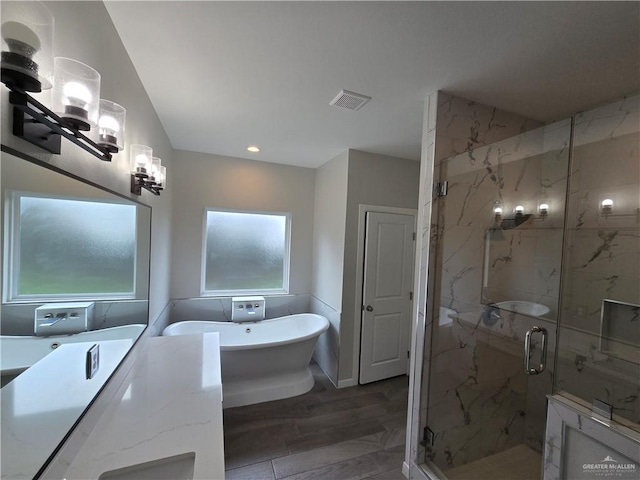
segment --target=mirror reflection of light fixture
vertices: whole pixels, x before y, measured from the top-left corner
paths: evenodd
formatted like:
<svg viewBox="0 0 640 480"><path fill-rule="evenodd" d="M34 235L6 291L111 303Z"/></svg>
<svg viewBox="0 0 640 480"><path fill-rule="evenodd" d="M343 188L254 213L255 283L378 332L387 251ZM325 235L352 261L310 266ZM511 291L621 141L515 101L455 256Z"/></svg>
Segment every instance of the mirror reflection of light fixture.
<svg viewBox="0 0 640 480"><path fill-rule="evenodd" d="M497 199L494 203L493 210L495 220L499 222L501 220L503 212L503 208L502 203L498 200Z"/></svg>
<svg viewBox="0 0 640 480"><path fill-rule="evenodd" d="M545 217L548 215L549 211L549 205L546 203L540 203L538 207L538 212L541 217Z"/></svg>
<svg viewBox="0 0 640 480"><path fill-rule="evenodd" d="M40 2L27 1L23 2L4 2L0 3L2 24L0 29L2 37L1 68L2 82L12 89L17 89L23 92L38 92L51 88L53 79L53 56L52 52L54 25L54 20L50 11Z"/></svg>
<svg viewBox="0 0 640 480"><path fill-rule="evenodd" d="M601 214L606 216L612 213L613 211L613 206L614 202L611 198L607 198L603 200L602 201L600 205L600 210Z"/></svg>
<svg viewBox="0 0 640 480"><path fill-rule="evenodd" d="M110 153L115 153L123 149L125 125L126 109L114 102L108 100L100 99L100 105L97 135L97 144Z"/></svg>
<svg viewBox="0 0 640 480"><path fill-rule="evenodd" d="M54 62L54 86L52 95L53 109L64 121L68 125L80 131L87 131L96 126L98 122L100 91L100 74L92 68L82 63L72 59L63 57L55 57Z"/></svg>
<svg viewBox="0 0 640 480"><path fill-rule="evenodd" d="M137 195L141 195L143 188L155 195L160 195L160 192L164 187L166 180L166 172L161 165L161 160L157 157L152 157L152 149L146 145L134 144L130 148L131 184L131 192Z"/></svg>

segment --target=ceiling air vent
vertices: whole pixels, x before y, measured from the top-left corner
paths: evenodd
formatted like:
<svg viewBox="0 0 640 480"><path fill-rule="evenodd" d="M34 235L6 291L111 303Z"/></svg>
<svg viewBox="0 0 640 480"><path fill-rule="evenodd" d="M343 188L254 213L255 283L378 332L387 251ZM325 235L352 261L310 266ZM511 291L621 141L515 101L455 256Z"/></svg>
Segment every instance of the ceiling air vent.
<svg viewBox="0 0 640 480"><path fill-rule="evenodd" d="M366 103L371 99L371 97L345 90L341 90L339 94L330 102L330 105L346 109L353 110L358 110Z"/></svg>

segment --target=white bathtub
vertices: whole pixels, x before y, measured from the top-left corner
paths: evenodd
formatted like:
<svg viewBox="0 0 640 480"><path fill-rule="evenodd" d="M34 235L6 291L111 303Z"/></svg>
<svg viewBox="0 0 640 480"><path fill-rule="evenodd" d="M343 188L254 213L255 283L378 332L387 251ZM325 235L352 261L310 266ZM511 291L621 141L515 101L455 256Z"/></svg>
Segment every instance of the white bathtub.
<svg viewBox="0 0 640 480"><path fill-rule="evenodd" d="M224 408L247 405L296 396L307 392L314 386L314 379L308 367L318 338L329 326L328 320L323 316L305 313L293 315L252 323L242 323L203 321L183 321L172 324L164 329L163 335L176 335L199 334L207 332L218 332L220 340Z"/></svg>
<svg viewBox="0 0 640 480"><path fill-rule="evenodd" d="M63 343L97 342L111 340L130 339L135 340L145 328L146 324L133 324L67 335L41 336L0 336L0 374L5 375L17 375L33 365Z"/></svg>

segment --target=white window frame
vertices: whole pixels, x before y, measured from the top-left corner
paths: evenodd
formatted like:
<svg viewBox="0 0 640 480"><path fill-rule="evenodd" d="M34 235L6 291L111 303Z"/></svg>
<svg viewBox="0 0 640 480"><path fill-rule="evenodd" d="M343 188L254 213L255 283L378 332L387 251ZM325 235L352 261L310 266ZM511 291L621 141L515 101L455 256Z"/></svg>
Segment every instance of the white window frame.
<svg viewBox="0 0 640 480"><path fill-rule="evenodd" d="M289 289L290 259L291 255L291 213L287 212L272 211L243 210L212 207L206 207L203 214L203 218L201 260L201 297L227 297L237 295L268 295L289 294ZM245 214L266 215L272 216L277 215L285 217L285 244L283 266L283 288L273 289L251 289L205 290L206 274L206 258L207 236L207 220L208 212L219 212Z"/></svg>
<svg viewBox="0 0 640 480"><path fill-rule="evenodd" d="M18 290L20 271L20 202L22 198L31 198L52 199L109 204L128 205L130 203L109 199L101 199L38 193L22 191L7 191L5 198L5 218L3 259L4 269L3 273L5 281L3 285L3 303L40 303L46 301L98 300L129 300L136 299L138 284L138 233L139 224L138 212L136 209L136 229L134 239L136 246L134 256L133 290L128 292L90 293L36 294L19 294Z"/></svg>

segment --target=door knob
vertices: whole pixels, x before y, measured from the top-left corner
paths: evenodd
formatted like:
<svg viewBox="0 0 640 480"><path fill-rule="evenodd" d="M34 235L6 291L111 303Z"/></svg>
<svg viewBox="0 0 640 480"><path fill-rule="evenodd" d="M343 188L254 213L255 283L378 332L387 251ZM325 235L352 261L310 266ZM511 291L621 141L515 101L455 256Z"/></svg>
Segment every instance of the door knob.
<svg viewBox="0 0 640 480"><path fill-rule="evenodd" d="M373 311L373 307L371 305L367 305L366 308L366 309L368 312L372 312Z"/></svg>

